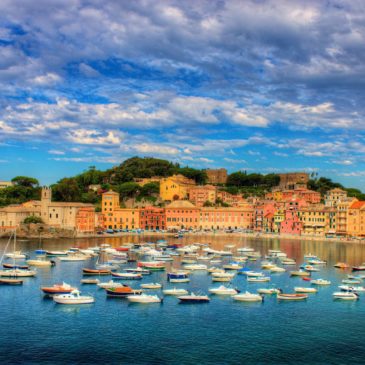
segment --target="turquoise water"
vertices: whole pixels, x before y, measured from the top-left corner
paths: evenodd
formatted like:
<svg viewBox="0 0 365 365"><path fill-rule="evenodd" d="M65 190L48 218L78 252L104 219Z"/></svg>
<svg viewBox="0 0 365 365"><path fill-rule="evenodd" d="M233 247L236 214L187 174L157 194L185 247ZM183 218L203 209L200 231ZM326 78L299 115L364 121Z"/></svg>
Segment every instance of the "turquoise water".
<svg viewBox="0 0 365 365"><path fill-rule="evenodd" d="M334 263L341 260L353 264L358 264L365 260L365 249L363 245L282 240L244 240L237 237L205 237L183 238L184 243L211 242L213 247L221 249L228 243L234 243L238 246L250 245L265 254L269 248L280 248L300 263L304 253L312 252L329 261L327 266L312 276L330 279L333 285L319 288L319 293L311 295L305 302L278 302L275 297L266 297L264 303L251 303L233 302L230 297L211 296L211 303L195 305L180 305L175 297L165 297L163 304L139 305L119 298L107 299L104 291L92 285L80 285L82 267L91 267L93 262L58 262L55 268L39 269L37 278L26 278L23 287L0 286L0 364L299 364L344 364L365 362L364 332L365 318L365 294L356 302L334 302L331 295L348 272L332 268ZM52 284L63 281L78 286L83 292L95 295L95 304L83 306L63 306L43 297L39 289L41 285ZM205 272L194 272L189 284L176 284L176 286L208 293L208 288L228 283L212 283L210 276ZM290 278L288 273L271 274L273 284L290 293L294 286L308 286L299 278ZM59 249L78 244L84 247L96 245L96 240L65 241L60 240L47 243L47 248ZM248 284L244 276L238 275L233 282L233 287L254 292L260 287L265 287L268 283ZM146 277L140 282L129 282L137 288L143 282L162 282L165 287L174 287L165 281L166 273L158 272ZM97 242L109 242L116 246L123 242L155 240L159 237L125 237L119 238L101 239ZM38 247L36 241L21 242L23 250L33 250ZM259 262L246 264L254 269L259 269ZM107 281L110 277L103 277L101 281ZM150 291L159 295L161 291Z"/></svg>

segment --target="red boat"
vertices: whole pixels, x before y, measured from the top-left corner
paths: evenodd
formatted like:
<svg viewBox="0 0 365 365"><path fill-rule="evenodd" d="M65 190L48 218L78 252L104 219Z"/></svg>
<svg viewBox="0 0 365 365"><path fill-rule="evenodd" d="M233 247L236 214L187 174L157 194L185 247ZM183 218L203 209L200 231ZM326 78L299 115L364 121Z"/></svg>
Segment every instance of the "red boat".
<svg viewBox="0 0 365 365"><path fill-rule="evenodd" d="M111 271L110 270L102 269L93 269L83 268L83 274L86 275L110 275Z"/></svg>
<svg viewBox="0 0 365 365"><path fill-rule="evenodd" d="M121 252L125 252L129 251L129 248L127 247L118 247L117 246L116 251Z"/></svg>
<svg viewBox="0 0 365 365"><path fill-rule="evenodd" d="M302 280L307 281L311 281L312 279L308 277L303 277Z"/></svg>
<svg viewBox="0 0 365 365"><path fill-rule="evenodd" d="M129 295L139 295L143 292L142 291L141 289L132 289L132 288L128 286L124 286L122 287L118 287L106 289L107 296L120 297L125 297Z"/></svg>
<svg viewBox="0 0 365 365"><path fill-rule="evenodd" d="M49 295L60 294L68 294L72 292L74 290L76 290L77 289L72 287L68 284L64 283L60 284L56 284L51 287L41 287L41 289L44 293Z"/></svg>
<svg viewBox="0 0 365 365"><path fill-rule="evenodd" d="M4 268L11 269L20 269L25 270L29 269L29 266L25 265L18 265L14 264L4 263L3 266Z"/></svg>

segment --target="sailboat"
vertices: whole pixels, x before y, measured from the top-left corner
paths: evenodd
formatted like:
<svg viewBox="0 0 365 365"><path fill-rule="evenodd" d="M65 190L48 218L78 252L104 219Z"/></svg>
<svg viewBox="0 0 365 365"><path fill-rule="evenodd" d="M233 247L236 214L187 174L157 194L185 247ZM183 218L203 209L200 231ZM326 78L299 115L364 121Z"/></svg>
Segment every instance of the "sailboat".
<svg viewBox="0 0 365 365"><path fill-rule="evenodd" d="M10 269L0 270L0 276L3 277L31 277L36 275L36 271L34 270L24 269L14 268L14 267ZM11 240L12 236L14 236L14 252L16 252L16 230L14 230L14 234L10 236L9 240L6 247L4 251L4 254L0 261L2 261L5 254L7 248ZM13 264L15 267L15 259L13 256Z"/></svg>
<svg viewBox="0 0 365 365"><path fill-rule="evenodd" d="M40 237L39 244L40 248L35 251L37 255L38 256L34 259L30 259L25 262L30 266L45 267L55 266L55 261L53 260L47 260L46 257L46 251L41 248L41 239Z"/></svg>

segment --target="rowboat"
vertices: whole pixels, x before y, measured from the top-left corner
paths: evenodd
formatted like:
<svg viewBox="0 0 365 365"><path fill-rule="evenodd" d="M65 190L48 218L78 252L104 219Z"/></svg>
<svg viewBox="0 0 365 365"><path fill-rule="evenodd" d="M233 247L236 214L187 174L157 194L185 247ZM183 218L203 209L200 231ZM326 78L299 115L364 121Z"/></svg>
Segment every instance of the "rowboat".
<svg viewBox="0 0 365 365"><path fill-rule="evenodd" d="M23 284L23 280L17 279L1 278L0 281L0 285L21 285Z"/></svg>
<svg viewBox="0 0 365 365"><path fill-rule="evenodd" d="M286 294L281 293L277 294L277 299L280 300L295 301L304 300L308 298L308 295L304 294Z"/></svg>
<svg viewBox="0 0 365 365"><path fill-rule="evenodd" d="M111 271L109 270L97 269L93 269L83 268L83 275L110 275Z"/></svg>
<svg viewBox="0 0 365 365"><path fill-rule="evenodd" d="M317 291L317 289L316 288L308 287L294 287L294 291L297 293L316 293Z"/></svg>

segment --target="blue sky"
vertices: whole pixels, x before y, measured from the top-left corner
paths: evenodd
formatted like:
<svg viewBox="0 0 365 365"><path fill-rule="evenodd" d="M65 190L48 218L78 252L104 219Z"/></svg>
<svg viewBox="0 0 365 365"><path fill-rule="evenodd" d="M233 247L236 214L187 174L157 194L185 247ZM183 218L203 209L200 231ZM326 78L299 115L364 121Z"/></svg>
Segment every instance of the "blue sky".
<svg viewBox="0 0 365 365"><path fill-rule="evenodd" d="M303 170L330 177L349 186L364 188L365 178L365 2L359 0L291 1L165 1L45 0L29 1L5 0L0 2L0 150L1 179L9 179L19 174L37 177L44 184L54 183L60 178L81 172L92 164L104 170L132 156L151 156L164 158L194 167L225 167L230 171L286 172Z"/></svg>

